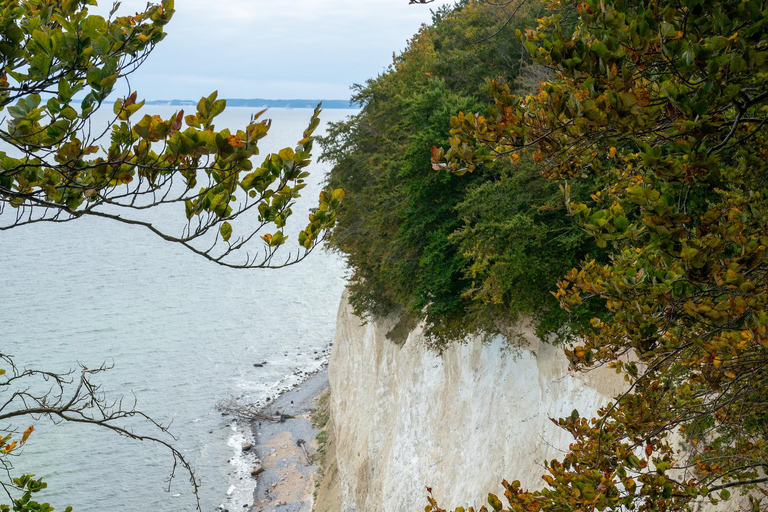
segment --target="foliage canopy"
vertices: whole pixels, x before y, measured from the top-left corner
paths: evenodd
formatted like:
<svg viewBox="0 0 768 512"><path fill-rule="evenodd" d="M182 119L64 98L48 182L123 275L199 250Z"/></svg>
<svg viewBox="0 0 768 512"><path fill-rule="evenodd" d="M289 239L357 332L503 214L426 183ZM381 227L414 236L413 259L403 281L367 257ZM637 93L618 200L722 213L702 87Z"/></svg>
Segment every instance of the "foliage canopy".
<svg viewBox="0 0 768 512"><path fill-rule="evenodd" d="M319 124L318 109L297 145L267 156L261 165L255 168L251 159L259 154L258 141L266 136L271 124L257 113L243 130L215 129L214 120L227 106L215 93L201 99L194 114L184 115L183 109L167 119L148 114L135 121L145 102L137 100L137 92L114 101L114 121L105 127L92 126L91 117L113 90L117 82L136 70L165 35L163 31L173 13L173 0L167 0L132 16L116 16L114 8L108 18L88 13L95 1L6 1L2 2L2 38L0 44L3 66L0 76L0 106L8 115L7 127L0 134L6 149L0 153L0 230L40 221L67 221L84 216L95 216L142 226L221 265L236 267L271 266L275 250L286 242L284 227L294 199L299 196L310 160L314 131ZM307 227L299 235L299 245L304 254L312 248L322 232L334 223L334 210L342 192L324 191ZM177 204L185 209L186 225L178 235L142 213L148 209ZM256 234L273 226L276 231L262 235L264 256L243 255Z"/></svg>
<svg viewBox="0 0 768 512"><path fill-rule="evenodd" d="M491 85L496 104L485 115L460 114L451 120L452 136L444 163L442 150L435 150L435 165L459 173L481 170L489 163L530 154L546 178L565 181L564 193L570 215L608 251L611 260L601 262L588 258L561 279L556 296L565 308L576 308L588 297L602 298L611 315L594 321L582 344L567 351L574 367L584 369L605 363L625 375L629 389L591 420L575 413L558 421L575 439L564 459L547 463L546 488L530 491L504 481L507 507L493 495L488 501L493 510L528 511L593 510L687 511L700 502L734 501L731 507L752 511L765 510L768 487L768 151L768 8L761 1L703 0L656 1L586 0L570 9L553 0L537 28L520 35L536 61L557 73L536 94L521 98L501 83ZM598 185L588 200L573 197L572 188L587 180ZM442 510L433 500L428 510Z"/></svg>

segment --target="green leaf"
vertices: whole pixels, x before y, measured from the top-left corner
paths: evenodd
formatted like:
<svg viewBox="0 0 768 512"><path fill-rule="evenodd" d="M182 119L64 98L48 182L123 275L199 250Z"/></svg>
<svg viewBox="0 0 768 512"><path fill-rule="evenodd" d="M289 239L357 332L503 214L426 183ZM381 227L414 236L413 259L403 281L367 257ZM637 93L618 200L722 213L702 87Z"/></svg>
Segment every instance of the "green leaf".
<svg viewBox="0 0 768 512"><path fill-rule="evenodd" d="M208 115L209 119L211 119L216 116L220 114L225 110L226 104L226 100L221 99L213 102Z"/></svg>
<svg viewBox="0 0 768 512"><path fill-rule="evenodd" d="M78 117L78 113L72 107L68 106L61 110L60 115L66 119L70 121L72 121Z"/></svg>
<svg viewBox="0 0 768 512"><path fill-rule="evenodd" d="M200 123L197 115L186 115L184 119L186 124L191 127L198 128L200 128Z"/></svg>
<svg viewBox="0 0 768 512"><path fill-rule="evenodd" d="M68 80L64 79L59 81L58 86L58 91L59 99L64 103L68 103L71 99L73 94L72 89Z"/></svg>
<svg viewBox="0 0 768 512"><path fill-rule="evenodd" d="M294 151L290 148L284 148L279 151L278 155L284 162L287 161L293 161L294 159Z"/></svg>
<svg viewBox="0 0 768 512"><path fill-rule="evenodd" d="M53 139L60 139L65 136L66 136L70 128L70 122L64 119L60 119L48 126L46 131L47 135Z"/></svg>
<svg viewBox="0 0 768 512"><path fill-rule="evenodd" d="M488 497L488 503L492 506L495 511L501 511L503 505L499 499L498 498L498 497L493 494L489 494Z"/></svg>
<svg viewBox="0 0 768 512"><path fill-rule="evenodd" d="M230 238L232 234L233 229L229 222L225 222L221 225L220 229L220 233L224 241L228 241Z"/></svg>
<svg viewBox="0 0 768 512"><path fill-rule="evenodd" d="M57 99L52 97L46 103L46 107L51 114L56 114L60 112L61 106L58 100Z"/></svg>
<svg viewBox="0 0 768 512"><path fill-rule="evenodd" d="M206 99L205 97L202 97L199 101L197 105L197 110L200 115L204 118L208 118L208 108L207 104Z"/></svg>
<svg viewBox="0 0 768 512"><path fill-rule="evenodd" d="M41 96L38 94L31 94L26 98L27 111L31 111L35 109L40 105L41 101Z"/></svg>
<svg viewBox="0 0 768 512"><path fill-rule="evenodd" d="M110 49L111 45L110 41L105 37L97 37L91 42L92 46L98 55L107 55Z"/></svg>
<svg viewBox="0 0 768 512"><path fill-rule="evenodd" d="M628 220L625 216L621 216L617 218L615 218L613 222L615 227L620 231L622 232L626 231L630 224Z"/></svg>
<svg viewBox="0 0 768 512"><path fill-rule="evenodd" d="M735 52L731 57L730 64L730 71L733 73L739 73L743 72L746 68L747 64L743 57Z"/></svg>
<svg viewBox="0 0 768 512"><path fill-rule="evenodd" d="M95 66L88 67L86 74L86 79L89 85L97 89L100 89L100 83L103 78L104 80L104 74L101 69Z"/></svg>
<svg viewBox="0 0 768 512"><path fill-rule="evenodd" d="M611 54L609 50L602 41L598 40L591 44L591 49L602 59L606 61Z"/></svg>
<svg viewBox="0 0 768 512"><path fill-rule="evenodd" d="M39 44L42 49L48 54L51 49L50 37L44 32L40 30L33 30L32 34L32 38L35 42Z"/></svg>
<svg viewBox="0 0 768 512"><path fill-rule="evenodd" d="M706 113L710 103L706 100L700 100L693 105L691 109L694 115L698 116L702 116Z"/></svg>
<svg viewBox="0 0 768 512"><path fill-rule="evenodd" d="M15 106L8 107L7 110L11 117L15 119L22 119L26 117L28 111L20 105L13 105Z"/></svg>

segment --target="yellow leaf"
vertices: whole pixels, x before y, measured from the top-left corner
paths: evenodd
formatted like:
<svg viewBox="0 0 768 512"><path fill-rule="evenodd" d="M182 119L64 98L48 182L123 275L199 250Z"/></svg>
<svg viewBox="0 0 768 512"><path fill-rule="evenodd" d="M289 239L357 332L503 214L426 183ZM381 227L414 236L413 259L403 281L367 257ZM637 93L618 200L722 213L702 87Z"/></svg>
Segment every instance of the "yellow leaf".
<svg viewBox="0 0 768 512"><path fill-rule="evenodd" d="M245 144L244 143L243 139L242 139L236 135L232 135L228 136L228 142L230 146L237 148L241 147Z"/></svg>
<svg viewBox="0 0 768 512"><path fill-rule="evenodd" d="M23 444L25 443L31 434L34 430L34 426L31 425L24 431L23 436L21 442Z"/></svg>

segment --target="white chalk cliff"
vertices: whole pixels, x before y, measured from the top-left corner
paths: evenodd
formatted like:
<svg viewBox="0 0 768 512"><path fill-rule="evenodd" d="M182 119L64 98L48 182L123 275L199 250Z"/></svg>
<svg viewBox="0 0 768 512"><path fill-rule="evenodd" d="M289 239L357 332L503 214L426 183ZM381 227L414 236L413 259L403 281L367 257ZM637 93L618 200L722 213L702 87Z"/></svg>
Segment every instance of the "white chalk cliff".
<svg viewBox="0 0 768 512"><path fill-rule="evenodd" d="M489 492L502 494L501 479L519 480L529 488L542 488L543 461L561 457L572 438L549 420L569 415L574 408L584 415L591 415L621 389L623 381L609 369L582 374L571 373L561 349L541 342L529 332L521 332L528 342L525 348L515 349L500 337L486 344L476 340L451 346L441 356L427 350L420 327L412 331L402 346L385 338L396 320L390 319L363 324L343 297L338 314L336 335L329 367L331 403L343 512L411 512L425 509L427 485L444 508L483 504Z"/></svg>

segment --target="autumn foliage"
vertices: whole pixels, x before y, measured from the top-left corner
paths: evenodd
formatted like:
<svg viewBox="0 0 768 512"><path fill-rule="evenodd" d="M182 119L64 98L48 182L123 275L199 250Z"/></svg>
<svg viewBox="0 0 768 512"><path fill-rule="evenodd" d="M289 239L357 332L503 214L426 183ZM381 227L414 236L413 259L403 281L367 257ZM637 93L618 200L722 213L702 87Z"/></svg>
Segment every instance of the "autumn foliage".
<svg viewBox="0 0 768 512"><path fill-rule="evenodd" d="M495 104L488 115L460 114L452 119L450 148L433 152L434 164L460 174L479 170L489 163L531 154L545 178L560 182L571 217L611 255L608 263L587 259L562 277L555 294L563 307L575 311L588 297L603 299L611 315L594 320L582 343L567 351L573 367L585 370L602 363L625 375L629 389L590 420L578 412L557 422L575 438L563 460L549 461L542 489L530 491L504 481L507 506L492 495L487 502L496 511L632 510L651 511L686 510L698 503L730 501L729 509L757 511L768 507L768 208L768 14L765 2L692 0L627 2L591 0L567 5L553 0L537 29L518 34L538 63L555 70L555 80L541 84L536 94L521 98L504 85L492 85ZM588 179L598 184L588 200L577 200L569 193L573 186ZM428 510L442 510L433 500Z"/></svg>
<svg viewBox="0 0 768 512"><path fill-rule="evenodd" d="M214 93L200 99L193 113L178 111L167 118L142 112L145 105L136 91L114 101L112 122L102 127L92 125L92 115L105 104L117 85L125 82L165 37L164 29L174 15L174 1L166 0L131 16L118 15L119 1L106 18L88 11L96 2L34 0L29 2L0 1L0 110L6 114L0 159L0 230L40 221L66 221L91 215L146 228L168 241L175 242L216 263L232 267L266 267L295 262L306 255L334 222L341 191L325 191L299 238L295 254L278 263L274 261L275 250L286 243L285 225L292 212L291 207L305 185L320 110L319 105L296 145L266 156L260 165L255 163L261 141L271 128L271 121L256 112L242 129L216 128L217 117L226 109L226 101ZM162 205L172 205L185 227L173 230L156 219L147 219L141 212Z"/></svg>

